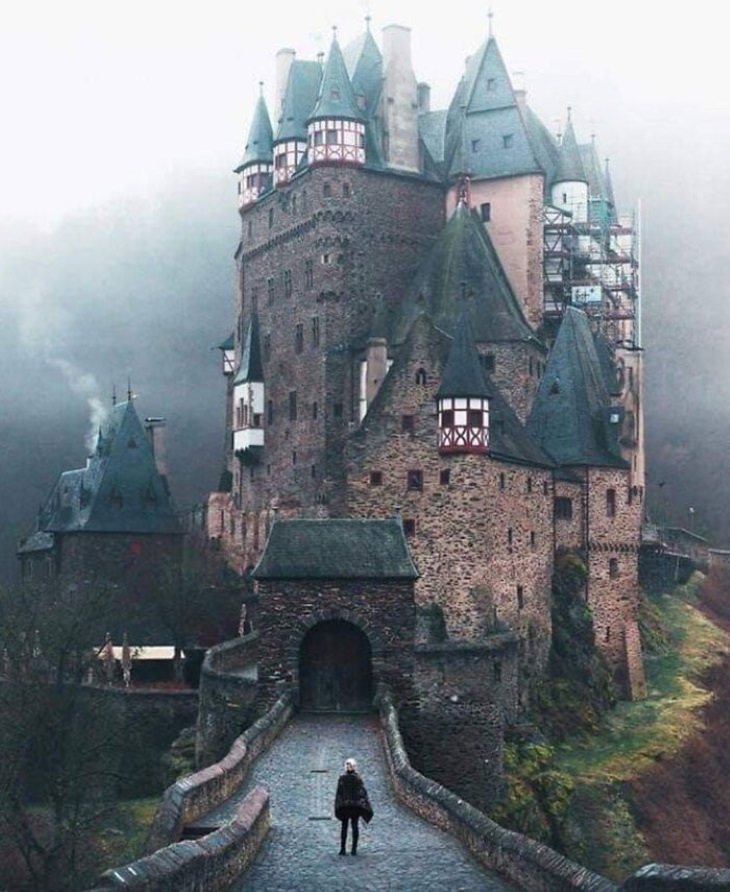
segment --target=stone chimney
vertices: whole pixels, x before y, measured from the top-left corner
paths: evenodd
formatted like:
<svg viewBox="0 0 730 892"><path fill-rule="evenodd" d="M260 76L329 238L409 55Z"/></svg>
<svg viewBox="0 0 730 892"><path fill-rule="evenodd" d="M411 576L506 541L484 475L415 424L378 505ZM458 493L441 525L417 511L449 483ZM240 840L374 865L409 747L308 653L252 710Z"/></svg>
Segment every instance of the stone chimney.
<svg viewBox="0 0 730 892"><path fill-rule="evenodd" d="M372 403L388 371L387 358L387 341L383 338L372 338L368 341L367 350L367 357L366 398L368 407Z"/></svg>
<svg viewBox="0 0 730 892"><path fill-rule="evenodd" d="M288 80L291 65L295 58L295 50L288 48L282 48L277 52L276 59L276 93L273 120L274 131L276 131L276 124L281 116L284 97Z"/></svg>
<svg viewBox="0 0 730 892"><path fill-rule="evenodd" d="M161 417L149 417L145 419L145 428L152 450L156 467L167 488L168 484L167 479L168 470L166 456L166 440L165 435L166 419Z"/></svg>
<svg viewBox="0 0 730 892"><path fill-rule="evenodd" d="M418 90L411 59L411 33L409 28L398 25L390 25L383 29L383 62L384 80L382 116L386 136L385 155L388 165L395 168L412 171L419 171L418 130L417 124L418 108Z"/></svg>

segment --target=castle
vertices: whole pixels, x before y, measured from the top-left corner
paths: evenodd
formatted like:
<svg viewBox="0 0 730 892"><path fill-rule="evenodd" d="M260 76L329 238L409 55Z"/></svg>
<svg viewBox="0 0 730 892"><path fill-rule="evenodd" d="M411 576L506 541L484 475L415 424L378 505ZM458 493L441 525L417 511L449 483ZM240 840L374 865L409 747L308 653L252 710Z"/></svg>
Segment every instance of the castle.
<svg viewBox="0 0 730 892"><path fill-rule="evenodd" d="M294 685L306 706L337 709L357 706L379 679L396 689L410 740L447 738L451 729L476 728L474 740L497 741L505 722L517 719L546 668L551 634L551 583L556 552L578 551L586 566L585 598L591 609L596 640L626 697L642 696L644 681L637 617L637 562L644 493L643 417L637 237L632 218L617 213L608 167L601 166L594 142L579 143L569 116L559 139L542 124L510 77L492 34L470 57L447 110L431 109L429 85L418 82L412 69L409 29L395 25L383 29L381 50L368 28L344 50L335 35L325 60L301 61L290 48L278 52L276 95L271 113L260 95L237 173L242 236L236 252L238 292L234 333L221 347L226 383L226 456L221 488L207 499L207 533L241 575L251 570L258 588L247 615L260 636L259 687L269 703L281 682ZM444 775L445 754L433 754L435 776Z"/></svg>

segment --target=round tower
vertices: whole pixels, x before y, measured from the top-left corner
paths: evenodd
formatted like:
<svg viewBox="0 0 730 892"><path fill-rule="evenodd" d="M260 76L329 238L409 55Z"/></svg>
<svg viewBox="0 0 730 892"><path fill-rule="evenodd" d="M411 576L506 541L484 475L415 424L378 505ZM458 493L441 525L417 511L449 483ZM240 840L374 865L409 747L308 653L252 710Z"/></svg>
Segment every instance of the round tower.
<svg viewBox="0 0 730 892"><path fill-rule="evenodd" d="M365 163L365 119L358 105L340 48L335 35L326 63L317 102L307 122L309 161L310 166L325 164L341 164L361 166Z"/></svg>

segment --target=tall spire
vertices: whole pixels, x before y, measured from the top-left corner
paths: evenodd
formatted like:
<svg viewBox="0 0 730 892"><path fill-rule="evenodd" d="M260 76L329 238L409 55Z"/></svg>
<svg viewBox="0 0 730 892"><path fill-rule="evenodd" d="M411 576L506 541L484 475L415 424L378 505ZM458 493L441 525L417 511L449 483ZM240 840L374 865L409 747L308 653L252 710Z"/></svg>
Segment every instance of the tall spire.
<svg viewBox="0 0 730 892"><path fill-rule="evenodd" d="M261 91L256 104L242 160L234 170L239 173L244 167L254 163L272 163L273 133L270 119L263 93L263 85L261 81L259 85Z"/></svg>
<svg viewBox="0 0 730 892"><path fill-rule="evenodd" d="M364 116L358 107L347 69L336 35L336 27L334 33L330 50L325 64L318 98L314 108L310 114L309 121L324 118L335 118L359 121L364 121Z"/></svg>
<svg viewBox="0 0 730 892"><path fill-rule="evenodd" d="M576 139L572 121L572 110L570 105L567 110L567 120L560 148L558 163L553 179L553 183L564 182L588 182L584 168L579 147Z"/></svg>

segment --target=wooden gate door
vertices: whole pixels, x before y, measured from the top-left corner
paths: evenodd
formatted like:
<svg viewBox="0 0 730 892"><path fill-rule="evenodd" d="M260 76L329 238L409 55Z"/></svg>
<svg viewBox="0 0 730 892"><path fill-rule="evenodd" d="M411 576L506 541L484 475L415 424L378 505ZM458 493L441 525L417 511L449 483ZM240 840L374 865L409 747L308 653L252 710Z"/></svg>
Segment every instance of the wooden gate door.
<svg viewBox="0 0 730 892"><path fill-rule="evenodd" d="M372 681L371 648L366 635L353 624L340 620L329 620L321 623L309 630L301 646L299 667L301 708L309 711L338 712L369 711L372 705Z"/></svg>

